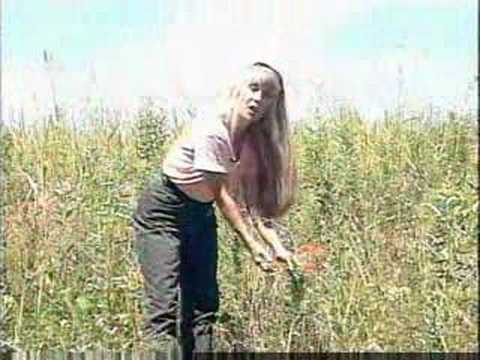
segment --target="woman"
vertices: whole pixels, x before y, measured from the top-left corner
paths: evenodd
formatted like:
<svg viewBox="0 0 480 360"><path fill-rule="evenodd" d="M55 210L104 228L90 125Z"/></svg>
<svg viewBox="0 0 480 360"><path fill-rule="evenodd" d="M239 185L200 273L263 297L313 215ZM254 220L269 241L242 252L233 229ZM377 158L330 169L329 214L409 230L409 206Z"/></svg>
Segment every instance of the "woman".
<svg viewBox="0 0 480 360"><path fill-rule="evenodd" d="M277 71L265 63L256 63L250 66L228 93L220 113L209 124L202 119L196 119L193 131L180 139L166 156L162 168L140 197L134 219L137 249L145 283L146 305L146 326L148 333L155 335L168 334L178 340L186 358L194 352L212 352L212 328L219 305L216 274L217 268L217 249L216 220L213 205L214 202L243 241L258 266L269 272L274 258L284 261L290 261L292 254L282 246L274 230L269 227L268 221L285 213L292 203L295 183L295 173L289 141L283 80ZM256 239L255 232L269 245L271 251Z"/></svg>

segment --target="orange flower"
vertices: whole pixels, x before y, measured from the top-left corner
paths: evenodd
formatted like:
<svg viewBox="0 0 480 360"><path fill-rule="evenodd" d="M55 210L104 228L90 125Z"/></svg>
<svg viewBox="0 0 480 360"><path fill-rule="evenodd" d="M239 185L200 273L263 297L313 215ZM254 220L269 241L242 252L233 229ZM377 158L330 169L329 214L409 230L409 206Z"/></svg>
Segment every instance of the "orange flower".
<svg viewBox="0 0 480 360"><path fill-rule="evenodd" d="M310 243L306 243L298 247L295 252L295 256L302 268L304 273L310 273L319 271L325 268L325 260L328 250L326 246L318 244Z"/></svg>

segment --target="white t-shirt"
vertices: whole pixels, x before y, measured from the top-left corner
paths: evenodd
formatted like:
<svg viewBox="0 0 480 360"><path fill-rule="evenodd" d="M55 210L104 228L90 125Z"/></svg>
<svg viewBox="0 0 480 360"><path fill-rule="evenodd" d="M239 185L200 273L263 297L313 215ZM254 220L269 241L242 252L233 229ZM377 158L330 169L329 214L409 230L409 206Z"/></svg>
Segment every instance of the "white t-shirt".
<svg viewBox="0 0 480 360"><path fill-rule="evenodd" d="M232 144L228 130L224 124L219 120L207 122L200 118L196 118L190 130L175 143L165 157L163 164L163 172L170 178L173 183L181 185L189 185L201 183L204 179L204 171L227 174L240 162L235 159Z"/></svg>

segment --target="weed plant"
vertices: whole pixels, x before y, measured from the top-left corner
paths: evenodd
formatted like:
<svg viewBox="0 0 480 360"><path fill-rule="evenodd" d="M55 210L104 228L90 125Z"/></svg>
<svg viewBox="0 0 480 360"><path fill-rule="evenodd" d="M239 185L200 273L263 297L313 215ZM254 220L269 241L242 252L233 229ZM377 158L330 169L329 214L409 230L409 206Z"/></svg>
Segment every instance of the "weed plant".
<svg viewBox="0 0 480 360"><path fill-rule="evenodd" d="M473 118L452 114L444 118L403 120L391 117L385 122L370 124L352 111L333 117L311 117L295 127L293 137L299 174L297 203L278 225L289 232L284 241L292 248L308 243L320 244L329 250L322 270L293 281L286 270L267 275L257 269L233 233L219 215L221 311L216 329L218 349L225 351L477 351L478 288L477 229L478 198L476 125ZM153 346L142 337L142 283L135 257L130 219L138 193L152 170L159 166L166 149L173 139L165 127L163 113L153 113L148 108L138 115L136 131L120 131L120 124L106 123L86 131L71 128L60 121L43 126L22 128L6 127L2 129L3 171L3 227L6 246L2 255L7 270L4 282L6 289L1 300L1 312L8 344L14 348L81 350L93 349L142 350Z"/></svg>

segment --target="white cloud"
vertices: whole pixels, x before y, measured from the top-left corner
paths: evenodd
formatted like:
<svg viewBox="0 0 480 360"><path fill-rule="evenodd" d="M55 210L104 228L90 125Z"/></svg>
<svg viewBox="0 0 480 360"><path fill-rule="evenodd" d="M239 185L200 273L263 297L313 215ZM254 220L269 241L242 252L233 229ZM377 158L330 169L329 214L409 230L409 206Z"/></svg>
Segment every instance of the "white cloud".
<svg viewBox="0 0 480 360"><path fill-rule="evenodd" d="M428 52L422 49L410 49L406 48L391 52L378 53L362 59L346 58L332 58L326 59L324 71L319 74L319 78L323 85L323 94L346 99L354 105L363 113L368 116L382 115L384 109L390 109L403 104L410 108L415 107L419 108L428 104L445 108L451 108L455 106L474 107L474 94L467 94L468 85L472 83L476 71L474 65L475 61L465 61L459 60L454 63L450 60L433 58Z"/></svg>
<svg viewBox="0 0 480 360"><path fill-rule="evenodd" d="M305 111L306 97L305 85L300 86L303 80L314 75L315 71L322 61L312 48L310 33L317 31L314 45L321 44L327 35L337 27L346 22L351 14L366 11L376 4L378 0L359 0L355 1L341 0L330 2L310 0L291 2L245 0L241 2L226 2L222 0L209 0L203 4L202 10L188 13L184 6L187 2L179 2L176 9L177 15L167 32L166 54L168 72L176 79L170 83L172 88L170 92L173 96L212 96L230 80L230 75L243 66L258 60L269 62L284 74L293 101L291 107L293 113L298 115ZM190 1L189 6L198 9L199 1Z"/></svg>
<svg viewBox="0 0 480 360"><path fill-rule="evenodd" d="M45 0L48 5L59 7L71 7L69 8L75 7L78 11L78 7L84 6L83 7L91 6L94 1L92 0Z"/></svg>
<svg viewBox="0 0 480 360"><path fill-rule="evenodd" d="M425 6L437 7L440 6L448 6L461 7L466 5L469 6L474 6L478 3L474 0L394 0L398 3L402 5ZM383 1L388 2L388 0Z"/></svg>
<svg viewBox="0 0 480 360"><path fill-rule="evenodd" d="M28 110L32 110L45 104L49 104L52 100L48 77L44 68L36 64L31 63L27 64L22 64L4 63L2 66L2 101L4 109L25 107Z"/></svg>
<svg viewBox="0 0 480 360"><path fill-rule="evenodd" d="M64 70L56 73L56 84L59 101L72 103L94 90L115 105L132 105L140 95L164 96L174 100L187 96L202 98L213 96L242 65L258 60L269 62L284 74L290 98L290 108L294 117L300 117L306 110L314 81L322 83L324 92L350 99L364 111L380 112L384 108L390 108L398 99L400 66L404 77L403 92L412 98L424 99L430 97L456 99L463 90L477 61L467 71L463 63L450 63L433 59L427 51L420 49L403 49L390 53L375 54L368 58L332 58L322 43L349 21L350 16L369 12L377 6L389 6L393 3L404 6L463 6L473 4L467 0L350 0L325 1L309 0L293 2L270 0L257 1L251 0L238 1L208 0L203 2L182 0L175 3L174 16L166 30L166 42L136 41L115 49L100 49L93 57L91 64L76 65L66 64ZM4 64L2 70L3 96L4 104L32 109L50 101L48 79L41 65ZM88 4L91 0L49 0L50 4L65 5ZM92 89L91 74L93 68L96 76L97 87ZM315 38L307 37L314 30Z"/></svg>

